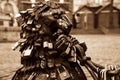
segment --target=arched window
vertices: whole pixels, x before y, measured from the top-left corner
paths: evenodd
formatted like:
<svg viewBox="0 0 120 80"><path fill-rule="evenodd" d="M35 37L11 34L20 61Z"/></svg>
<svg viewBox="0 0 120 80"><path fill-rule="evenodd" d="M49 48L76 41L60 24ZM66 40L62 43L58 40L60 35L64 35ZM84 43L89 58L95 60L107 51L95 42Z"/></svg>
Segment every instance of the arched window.
<svg viewBox="0 0 120 80"><path fill-rule="evenodd" d="M6 14L10 14L10 13L14 14L13 8L12 4L11 4L7 2L6 1L3 12Z"/></svg>

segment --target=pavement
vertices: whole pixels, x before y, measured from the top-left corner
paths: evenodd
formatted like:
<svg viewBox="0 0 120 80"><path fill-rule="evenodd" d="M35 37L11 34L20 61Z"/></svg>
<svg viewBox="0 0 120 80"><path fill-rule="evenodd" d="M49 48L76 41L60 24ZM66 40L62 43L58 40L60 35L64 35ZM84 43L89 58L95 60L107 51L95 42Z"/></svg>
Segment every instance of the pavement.
<svg viewBox="0 0 120 80"><path fill-rule="evenodd" d="M86 52L86 55L91 57L92 61L94 61L96 63L103 65L103 66L107 64L120 65L120 35L112 35L96 34L85 34L83 35L71 35L74 37L78 40L80 41L78 42L85 42L88 48ZM18 49L15 51L14 52L11 48L14 44L15 42L4 42L0 43L0 71L0 80L11 80L11 78L14 74L17 69L21 66L20 61L20 56L19 49ZM86 75L88 75L87 73Z"/></svg>

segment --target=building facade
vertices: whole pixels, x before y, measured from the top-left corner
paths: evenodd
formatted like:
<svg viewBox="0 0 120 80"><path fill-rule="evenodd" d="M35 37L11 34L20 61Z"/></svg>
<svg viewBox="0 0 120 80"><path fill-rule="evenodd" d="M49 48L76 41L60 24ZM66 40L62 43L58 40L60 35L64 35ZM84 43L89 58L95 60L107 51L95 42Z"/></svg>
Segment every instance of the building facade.
<svg viewBox="0 0 120 80"><path fill-rule="evenodd" d="M70 7L70 9L72 9L72 11L76 11L77 10L79 6L83 6L83 5L91 5L91 6L103 5L109 3L111 0L8 0L8 1L14 1L14 3L18 6L19 10L23 10L24 7L23 6L24 5L24 2L29 2L30 3L31 2L31 3L39 2L39 1L55 1L55 2L59 2L59 3L69 3L70 6L69 7ZM113 0L114 1L114 4L115 6L118 6L119 9L119 6L120 6L120 0ZM0 0L0 2L5 1L5 0ZM7 1L7 0L6 0Z"/></svg>
<svg viewBox="0 0 120 80"><path fill-rule="evenodd" d="M73 0L73 11L75 11L81 6L85 5L94 6L105 5L111 2L111 0ZM120 0L113 0L113 5L120 9Z"/></svg>
<svg viewBox="0 0 120 80"><path fill-rule="evenodd" d="M67 9L73 13L77 10L78 10L78 8L84 5L88 5L94 7L102 5L105 5L111 2L111 0L0 0L0 12L4 13L5 12L9 11L8 14L11 10L12 11L11 14L12 12L15 14L19 12L17 11L25 10L29 8L30 7L31 7L36 3L42 1L53 1L58 3L62 5ZM5 6L2 4L8 1L8 3L9 3L13 6L13 10L12 7L10 10L10 7L4 9L6 10L8 10L3 12L3 8L7 6ZM119 10L120 8L120 0L113 0L114 2L114 6L118 8ZM15 7L16 5L18 8L18 9ZM14 2L14 6L13 4ZM14 9L14 12L13 11Z"/></svg>

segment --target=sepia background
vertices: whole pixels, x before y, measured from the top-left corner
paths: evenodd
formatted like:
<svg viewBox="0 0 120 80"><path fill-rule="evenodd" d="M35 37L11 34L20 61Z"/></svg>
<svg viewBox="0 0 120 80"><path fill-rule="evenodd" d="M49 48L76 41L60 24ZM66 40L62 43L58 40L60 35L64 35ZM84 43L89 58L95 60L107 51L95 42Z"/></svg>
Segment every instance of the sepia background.
<svg viewBox="0 0 120 80"><path fill-rule="evenodd" d="M103 65L109 64L116 65L120 65L120 19L120 0L0 0L0 80L11 80L11 78L14 74L17 69L21 67L20 60L20 56L19 49L18 49L15 51L14 52L11 48L19 38L20 27L17 23L15 18L18 13L23 10L25 10L35 5L41 1L53 1L60 4L66 11L68 14L70 19L73 23L74 26L73 27L70 34L81 42L85 42L88 48L86 54L86 55L91 57L94 62ZM89 74L86 73L87 76L90 77Z"/></svg>

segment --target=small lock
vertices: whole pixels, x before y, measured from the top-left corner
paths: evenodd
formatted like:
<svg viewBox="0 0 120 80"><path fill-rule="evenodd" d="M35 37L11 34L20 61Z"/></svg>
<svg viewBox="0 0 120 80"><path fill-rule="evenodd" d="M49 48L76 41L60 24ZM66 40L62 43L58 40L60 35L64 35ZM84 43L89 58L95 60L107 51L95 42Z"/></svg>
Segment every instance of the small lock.
<svg viewBox="0 0 120 80"><path fill-rule="evenodd" d="M38 30L36 28L32 28L32 32L34 32Z"/></svg>
<svg viewBox="0 0 120 80"><path fill-rule="evenodd" d="M24 43L27 39L21 39L17 42L21 43Z"/></svg>
<svg viewBox="0 0 120 80"><path fill-rule="evenodd" d="M40 66L42 69L46 68L46 59L44 57L41 61Z"/></svg>
<svg viewBox="0 0 120 80"><path fill-rule="evenodd" d="M42 15L43 16L47 16L51 15L51 12L42 12L41 16Z"/></svg>
<svg viewBox="0 0 120 80"><path fill-rule="evenodd" d="M18 45L19 47L21 43L17 42L16 42L12 48L12 50L16 50L18 47Z"/></svg>
<svg viewBox="0 0 120 80"><path fill-rule="evenodd" d="M76 60L76 54L74 50L71 50L71 54L69 58L68 57L68 61L72 62L76 62L77 58Z"/></svg>
<svg viewBox="0 0 120 80"><path fill-rule="evenodd" d="M57 46L56 44L57 49L61 52L63 52L67 49L68 45L64 40Z"/></svg>
<svg viewBox="0 0 120 80"><path fill-rule="evenodd" d="M64 43L62 40L58 40L55 45L57 45L55 46L59 49Z"/></svg>
<svg viewBox="0 0 120 80"><path fill-rule="evenodd" d="M54 63L55 65L54 60L54 59L49 58L48 60L47 58L47 66L50 68L54 67Z"/></svg>
<svg viewBox="0 0 120 80"><path fill-rule="evenodd" d="M27 11L26 10L24 11L20 11L20 13L22 16L26 16L27 15Z"/></svg>
<svg viewBox="0 0 120 80"><path fill-rule="evenodd" d="M69 46L68 46L65 52L65 54L69 54L71 49L70 48Z"/></svg>
<svg viewBox="0 0 120 80"><path fill-rule="evenodd" d="M32 24L33 20L34 19L28 19L27 25L28 24Z"/></svg>
<svg viewBox="0 0 120 80"><path fill-rule="evenodd" d="M47 48L48 47L48 43L49 42L45 41L43 43L43 48Z"/></svg>
<svg viewBox="0 0 120 80"><path fill-rule="evenodd" d="M24 31L24 29L28 26L27 23L24 22L21 26L22 26L22 30Z"/></svg>
<svg viewBox="0 0 120 80"><path fill-rule="evenodd" d="M68 45L66 49L66 50L60 55L65 56L69 54L71 50L70 45Z"/></svg>
<svg viewBox="0 0 120 80"><path fill-rule="evenodd" d="M57 69L60 79L63 80L70 78L70 75L66 68L63 66L62 65L63 70L58 69L60 68Z"/></svg>
<svg viewBox="0 0 120 80"><path fill-rule="evenodd" d="M25 29L28 30L32 30L31 26L26 26Z"/></svg>
<svg viewBox="0 0 120 80"><path fill-rule="evenodd" d="M32 52L33 48L34 47L30 48L28 47L27 49L23 51L23 56L30 56Z"/></svg>
<svg viewBox="0 0 120 80"><path fill-rule="evenodd" d="M36 56L39 57L41 59L42 59L46 56L45 55L44 49L37 48L37 51L36 51L38 55Z"/></svg>
<svg viewBox="0 0 120 80"><path fill-rule="evenodd" d="M51 71L50 74L50 78L54 79L58 77L57 76L56 71Z"/></svg>
<svg viewBox="0 0 120 80"><path fill-rule="evenodd" d="M34 12L34 9L30 8L28 9L27 10L28 14L30 14Z"/></svg>
<svg viewBox="0 0 120 80"><path fill-rule="evenodd" d="M39 14L37 11L35 15L35 20L38 20L40 15Z"/></svg>
<svg viewBox="0 0 120 80"><path fill-rule="evenodd" d="M37 42L35 42L34 45L35 46L39 47L43 45L42 44Z"/></svg>
<svg viewBox="0 0 120 80"><path fill-rule="evenodd" d="M41 28L41 24L37 24L35 25L37 29L40 29Z"/></svg>
<svg viewBox="0 0 120 80"><path fill-rule="evenodd" d="M21 17L21 13L20 15L19 13L15 15L15 18L17 18Z"/></svg>
<svg viewBox="0 0 120 80"><path fill-rule="evenodd" d="M20 40L16 42L12 48L13 50L17 49L21 44L22 46L22 42L23 43L27 40L25 39L20 39Z"/></svg>
<svg viewBox="0 0 120 80"><path fill-rule="evenodd" d="M56 55L58 52L55 50L51 50L47 52L50 54L48 55Z"/></svg>
<svg viewBox="0 0 120 80"><path fill-rule="evenodd" d="M53 43L48 43L48 47L49 49L53 49Z"/></svg>
<svg viewBox="0 0 120 80"><path fill-rule="evenodd" d="M15 18L19 25L20 24L21 26L22 22L22 18L21 14L17 14L16 13Z"/></svg>

